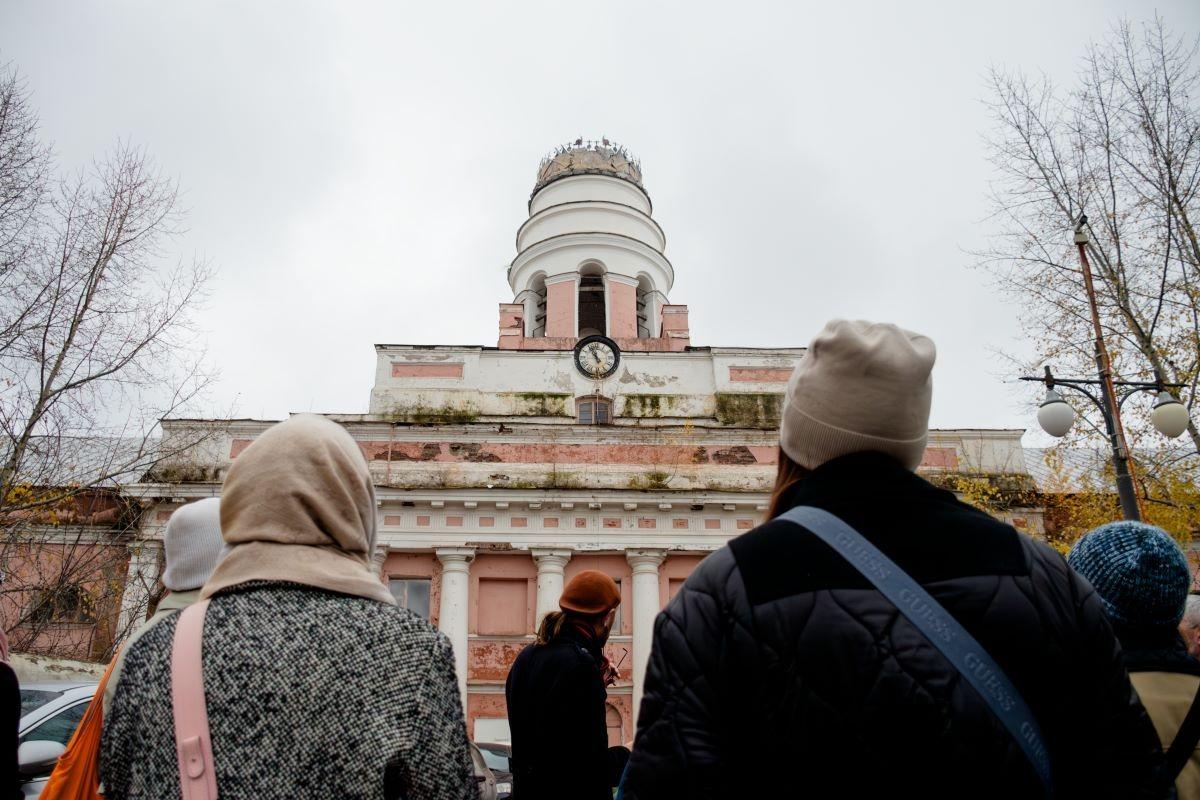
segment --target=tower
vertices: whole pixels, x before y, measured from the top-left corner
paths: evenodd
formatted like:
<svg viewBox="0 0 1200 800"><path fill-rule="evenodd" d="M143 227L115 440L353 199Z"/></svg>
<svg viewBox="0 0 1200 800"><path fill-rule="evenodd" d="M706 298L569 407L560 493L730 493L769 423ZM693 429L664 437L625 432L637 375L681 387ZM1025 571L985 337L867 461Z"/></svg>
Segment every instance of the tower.
<svg viewBox="0 0 1200 800"><path fill-rule="evenodd" d="M579 338L599 333L618 341L624 350L680 350L688 345L687 306L673 306L667 301L674 279L673 267L665 255L666 235L652 217L652 203L644 187L640 164L625 148L609 140L579 141L558 147L542 160L528 205L529 216L516 233L516 255L508 268L508 279L514 295L513 303L501 304L500 348L509 349L570 349Z"/></svg>

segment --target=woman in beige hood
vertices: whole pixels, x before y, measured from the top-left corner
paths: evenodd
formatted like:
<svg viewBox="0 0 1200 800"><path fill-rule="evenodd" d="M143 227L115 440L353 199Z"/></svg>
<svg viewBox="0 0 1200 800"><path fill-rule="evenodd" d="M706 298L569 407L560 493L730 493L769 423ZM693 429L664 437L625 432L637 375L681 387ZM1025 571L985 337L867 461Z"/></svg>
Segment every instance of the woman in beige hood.
<svg viewBox="0 0 1200 800"><path fill-rule="evenodd" d="M314 415L300 415L270 428L237 458L226 477L221 501L221 527L228 551L202 591L211 601L204 621L202 665L218 791L222 800L311 797L365 798L477 798L451 649L448 641L425 621L397 607L371 564L376 532L374 489L358 444L338 424ZM177 617L156 626L131 647L103 736L101 774L109 800L180 797L170 693L171 647Z"/></svg>

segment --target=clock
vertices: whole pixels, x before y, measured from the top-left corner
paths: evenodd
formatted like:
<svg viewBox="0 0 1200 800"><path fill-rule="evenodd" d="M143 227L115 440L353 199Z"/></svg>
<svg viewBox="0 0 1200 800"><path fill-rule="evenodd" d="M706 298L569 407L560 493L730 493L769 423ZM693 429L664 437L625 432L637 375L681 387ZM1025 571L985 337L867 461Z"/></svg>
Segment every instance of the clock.
<svg viewBox="0 0 1200 800"><path fill-rule="evenodd" d="M620 360L620 350L616 343L607 337L600 335L591 335L581 339L576 346L574 351L575 365L583 375L596 380L607 378L615 372Z"/></svg>

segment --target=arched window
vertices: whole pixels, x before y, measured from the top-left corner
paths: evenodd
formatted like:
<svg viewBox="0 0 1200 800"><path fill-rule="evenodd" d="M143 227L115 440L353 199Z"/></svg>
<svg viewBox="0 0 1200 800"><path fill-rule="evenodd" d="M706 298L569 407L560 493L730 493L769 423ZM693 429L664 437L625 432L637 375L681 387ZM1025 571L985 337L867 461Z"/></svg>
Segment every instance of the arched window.
<svg viewBox="0 0 1200 800"><path fill-rule="evenodd" d="M606 290L603 275L603 268L597 264L586 264L580 270L580 278L578 290L578 337L598 334L603 335L607 333Z"/></svg>
<svg viewBox="0 0 1200 800"><path fill-rule="evenodd" d="M639 277L636 292L637 338L650 338L652 334L651 318L653 313L653 303L651 299L652 286L645 275Z"/></svg>
<svg viewBox="0 0 1200 800"><path fill-rule="evenodd" d="M528 335L532 337L544 337L546 325L546 311L547 293L544 275L538 274L530 283L524 301Z"/></svg>
<svg viewBox="0 0 1200 800"><path fill-rule="evenodd" d="M607 398L595 395L577 398L575 403L577 420L578 424L591 425L602 425L611 424L612 418L612 401Z"/></svg>
<svg viewBox="0 0 1200 800"><path fill-rule="evenodd" d="M618 709L611 704L606 704L606 726L609 744L610 747L624 745L626 741L624 737L623 722L621 715Z"/></svg>

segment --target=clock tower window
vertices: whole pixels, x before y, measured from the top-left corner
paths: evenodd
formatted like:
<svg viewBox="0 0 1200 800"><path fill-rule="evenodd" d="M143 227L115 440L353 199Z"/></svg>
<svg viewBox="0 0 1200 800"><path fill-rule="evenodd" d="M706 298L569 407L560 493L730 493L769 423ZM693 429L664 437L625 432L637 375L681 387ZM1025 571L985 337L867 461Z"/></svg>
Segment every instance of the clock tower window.
<svg viewBox="0 0 1200 800"><path fill-rule="evenodd" d="M578 292L578 335L582 337L593 335L603 335L607 332L606 291L603 276L585 274L580 277Z"/></svg>
<svg viewBox="0 0 1200 800"><path fill-rule="evenodd" d="M578 423L586 425L606 425L612 423L612 400L603 397L595 395L577 398L575 404Z"/></svg>

